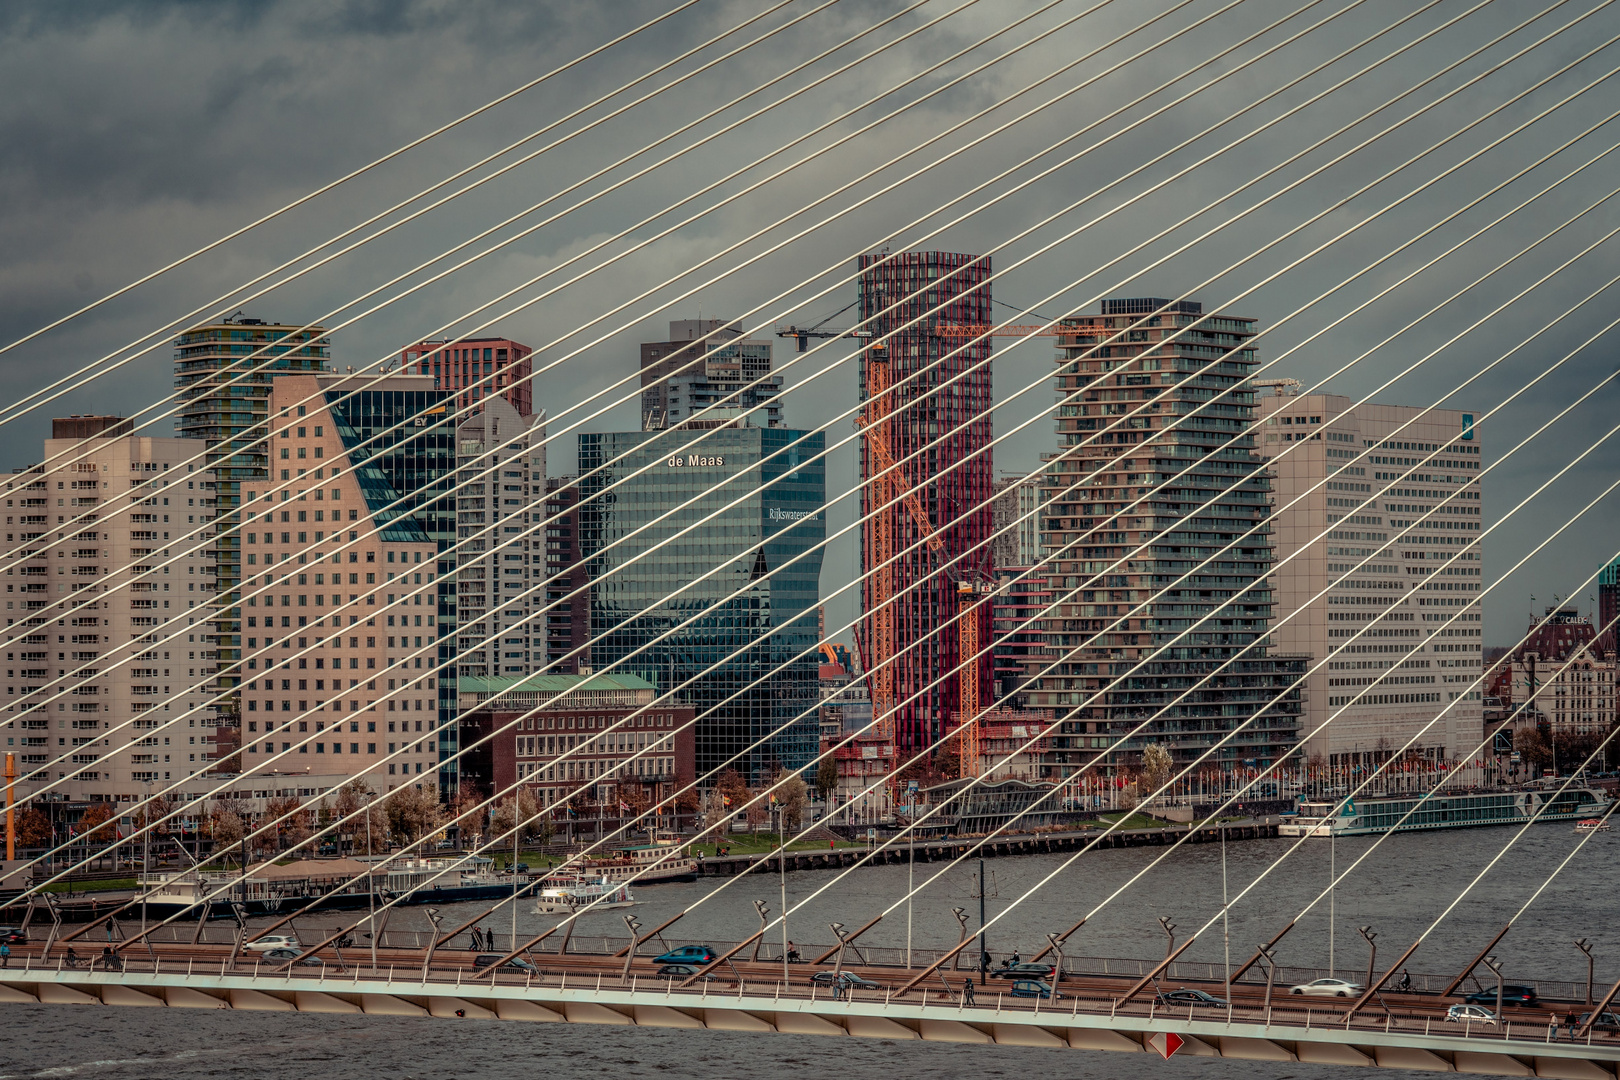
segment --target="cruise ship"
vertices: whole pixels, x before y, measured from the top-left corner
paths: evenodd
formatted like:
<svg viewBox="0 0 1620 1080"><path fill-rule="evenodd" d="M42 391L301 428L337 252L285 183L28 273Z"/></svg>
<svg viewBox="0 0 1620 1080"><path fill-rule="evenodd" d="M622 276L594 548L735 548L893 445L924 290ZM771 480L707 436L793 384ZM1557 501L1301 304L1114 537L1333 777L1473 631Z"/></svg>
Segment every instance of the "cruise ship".
<svg viewBox="0 0 1620 1080"><path fill-rule="evenodd" d="M1611 801L1605 793L1588 787L1571 787L1561 791L1554 788L1479 792L1433 793L1426 800L1421 793L1348 799L1345 803L1301 801L1297 818L1278 826L1278 834L1285 837L1376 834L1391 831L1410 831L1523 823L1533 817L1539 822L1562 821L1601 816Z"/></svg>

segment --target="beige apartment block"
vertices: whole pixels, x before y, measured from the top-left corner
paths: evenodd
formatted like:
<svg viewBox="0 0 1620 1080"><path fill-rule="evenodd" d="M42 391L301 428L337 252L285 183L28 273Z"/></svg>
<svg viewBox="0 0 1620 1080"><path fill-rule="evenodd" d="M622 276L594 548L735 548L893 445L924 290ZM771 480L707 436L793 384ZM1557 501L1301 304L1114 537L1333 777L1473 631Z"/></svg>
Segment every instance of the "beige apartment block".
<svg viewBox="0 0 1620 1080"><path fill-rule="evenodd" d="M216 714L209 701L214 655L207 606L215 591L213 547L202 538L184 539L214 517L212 473L186 461L200 449L194 440L129 435L130 423L118 417L75 417L55 419L42 464L14 471L5 481L5 707L3 751L16 753L20 773L38 778L19 785L19 795L33 792L45 779L62 782L52 790L70 803L132 803L149 791L207 771Z"/></svg>
<svg viewBox="0 0 1620 1080"><path fill-rule="evenodd" d="M242 689L241 772L254 775L245 787L275 789L280 775L363 776L379 792L407 783L437 786L437 679L432 647L436 639L436 546L407 515L378 522L361 490L362 479L375 488L382 480L352 459L321 391L340 391L346 384L384 392L396 383L432 385L420 376L362 380L351 376L300 374L277 377L271 392L270 480L243 484Z"/></svg>
<svg viewBox="0 0 1620 1080"><path fill-rule="evenodd" d="M1261 452L1275 475L1277 561L1272 577L1276 602L1272 634L1277 650L1314 656L1303 735L1328 725L1309 740L1309 754L1323 766L1352 769L1382 762L1413 741L1407 756L1442 762L1467 758L1470 768L1481 725L1481 605L1481 446L1471 413L1364 403L1334 394L1290 395L1286 384L1260 401ZM1397 775L1433 775L1411 767Z"/></svg>

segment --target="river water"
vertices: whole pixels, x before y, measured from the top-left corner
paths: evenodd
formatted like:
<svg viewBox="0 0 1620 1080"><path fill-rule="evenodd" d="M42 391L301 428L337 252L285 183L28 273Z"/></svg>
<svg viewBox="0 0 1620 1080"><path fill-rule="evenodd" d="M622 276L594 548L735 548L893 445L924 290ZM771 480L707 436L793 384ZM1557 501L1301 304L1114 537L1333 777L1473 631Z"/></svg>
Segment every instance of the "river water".
<svg viewBox="0 0 1620 1080"><path fill-rule="evenodd" d="M1021 1049L573 1025L537 1025L221 1012L12 1006L0 1011L0 1079L26 1076L344 1078L518 1077L544 1068L552 1080L610 1075L702 1076L710 1080L756 1077L785 1066L899 1078L972 1073L993 1078L1038 1069L1069 1077L1317 1077L1335 1072L1322 1067ZM1326 967L1330 948L1340 975L1364 977L1369 952L1356 927L1373 927L1382 969L1420 934L1428 935L1408 966L1413 973L1454 974L1537 891L1580 839L1566 823L1533 827L1504 857L1500 853L1518 830L1498 827L1388 837L1333 895L1304 917L1278 948L1285 967ZM1177 850L1097 913L1065 948L1070 957L1154 958L1166 947L1159 916L1173 920L1178 938L1215 920L1183 958L1222 966L1227 949L1221 921L1222 853L1218 844ZM1593 942L1600 985L1620 974L1620 932L1607 924L1620 884L1613 834L1594 836L1495 949L1509 978L1585 980L1585 966L1572 941L1583 936ZM1034 952L1048 932L1065 930L1162 853L1147 848L986 860L986 907L991 953ZM1233 842L1226 847L1226 886L1233 896L1274 868L1230 913L1230 953L1237 963L1294 917L1328 884L1330 860L1342 870L1372 847L1375 838ZM639 886L634 914L647 929L686 907L691 913L668 932L673 940L734 941L758 928L755 899L780 909L776 876ZM909 869L897 866L787 874L791 937L803 952L832 942L830 921L857 928L904 895ZM916 950L954 945L960 933L951 908L966 908L977 925L977 866L916 865L916 883L935 877L912 903L911 934ZM870 946L903 949L907 940L904 904L863 938ZM574 939L626 933L620 911L586 919ZM390 931L427 927L422 908L406 908L390 923ZM516 917L520 939L554 922L528 911ZM509 908L484 921L504 941L513 928ZM479 907L451 904L446 920L471 918ZM1498 855L1497 867L1463 896L1470 881ZM304 932L336 923L337 915L321 915ZM1026 901L1018 898L1056 871L1056 876Z"/></svg>

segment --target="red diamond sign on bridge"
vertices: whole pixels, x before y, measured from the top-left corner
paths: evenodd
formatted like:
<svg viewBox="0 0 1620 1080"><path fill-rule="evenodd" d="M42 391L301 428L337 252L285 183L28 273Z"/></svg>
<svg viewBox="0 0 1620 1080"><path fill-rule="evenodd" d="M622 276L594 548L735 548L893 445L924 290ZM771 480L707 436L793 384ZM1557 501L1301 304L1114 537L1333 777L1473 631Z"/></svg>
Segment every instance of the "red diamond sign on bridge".
<svg viewBox="0 0 1620 1080"><path fill-rule="evenodd" d="M1147 1040L1148 1046L1159 1053L1166 1060L1184 1045L1184 1040L1177 1034L1165 1032L1161 1032L1152 1034Z"/></svg>

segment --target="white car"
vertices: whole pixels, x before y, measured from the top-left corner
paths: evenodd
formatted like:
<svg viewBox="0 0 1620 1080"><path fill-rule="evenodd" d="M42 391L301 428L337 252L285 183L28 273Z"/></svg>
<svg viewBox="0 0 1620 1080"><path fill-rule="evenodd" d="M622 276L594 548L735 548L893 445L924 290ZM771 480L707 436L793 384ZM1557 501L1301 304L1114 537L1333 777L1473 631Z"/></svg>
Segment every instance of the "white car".
<svg viewBox="0 0 1620 1080"><path fill-rule="evenodd" d="M277 949L295 949L302 950L302 946L294 936L286 935L268 935L247 943L243 947L248 950L260 952L266 952Z"/></svg>
<svg viewBox="0 0 1620 1080"><path fill-rule="evenodd" d="M1359 994L1364 990L1363 986L1335 978L1324 978L1290 988L1292 993L1298 995L1315 995L1345 997Z"/></svg>
<svg viewBox="0 0 1620 1080"><path fill-rule="evenodd" d="M1494 1026L1497 1022L1497 1017L1492 1011L1480 1005L1468 1004L1460 1004L1449 1007L1446 1018L1448 1022L1489 1024Z"/></svg>

